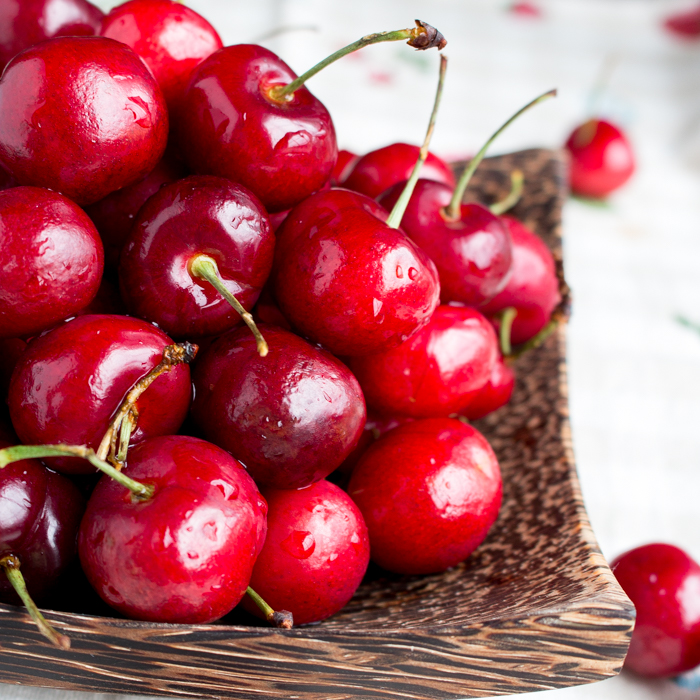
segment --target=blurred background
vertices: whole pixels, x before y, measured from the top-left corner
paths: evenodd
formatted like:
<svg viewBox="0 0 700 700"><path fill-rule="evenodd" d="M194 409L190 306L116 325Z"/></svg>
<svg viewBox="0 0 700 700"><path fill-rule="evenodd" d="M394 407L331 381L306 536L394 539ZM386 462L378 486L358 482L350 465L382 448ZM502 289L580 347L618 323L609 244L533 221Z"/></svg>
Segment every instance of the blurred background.
<svg viewBox="0 0 700 700"><path fill-rule="evenodd" d="M636 153L638 170L631 181L602 204L568 199L564 219L565 270L575 300L567 337L571 417L578 468L588 512L604 554L609 560L630 548L657 540L678 545L700 562L700 170L700 38L684 38L663 27L667 16L696 8L698 0L533 0L511 4L506 0L354 0L351 4L316 0L187 0L188 5L209 19L226 43L263 43L300 74L326 55L366 34L411 26L414 18L425 20L444 32L450 61L440 115L430 150L453 160L473 154L507 117L538 94L556 86L560 95L527 113L494 144L492 155L535 146L561 148L572 129L592 116L609 118L627 132ZM439 60L436 52L416 53L401 43L369 47L310 80L308 88L324 102L334 118L340 147L360 154L395 141L421 143L432 106ZM565 700L650 699L687 700L700 697L700 673L679 679L647 682L626 674L599 684L521 696ZM109 696L0 686L0 697L9 700L106 700ZM117 2L93 0L106 11Z"/></svg>

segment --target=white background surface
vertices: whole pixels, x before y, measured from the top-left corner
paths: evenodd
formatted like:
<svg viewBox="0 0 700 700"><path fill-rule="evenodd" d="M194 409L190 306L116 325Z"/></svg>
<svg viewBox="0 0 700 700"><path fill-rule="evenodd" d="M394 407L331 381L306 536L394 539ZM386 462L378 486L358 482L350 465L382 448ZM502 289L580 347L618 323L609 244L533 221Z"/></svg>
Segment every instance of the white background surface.
<svg viewBox="0 0 700 700"><path fill-rule="evenodd" d="M439 27L447 37L450 63L441 113L431 149L440 155L454 157L474 152L511 113L542 91L558 86L560 95L525 115L494 147L494 153L534 146L559 147L573 127L589 116L591 91L608 56L617 63L598 110L627 128L639 160L637 176L602 209L571 200L565 210L565 261L567 278L574 294L574 310L569 329L570 402L577 462L589 515L605 556L611 558L632 547L652 541L674 542L700 560L700 336L673 320L680 313L700 323L700 43L680 42L661 30L661 18L689 3L672 0L534 0L543 11L539 20L511 14L501 0L358 0L343 4L317 0L271 0L264 2L229 0L191 0L187 3L215 24L225 43L253 42L274 28L285 26L307 27L264 42L299 73L334 50L368 33L410 26L415 16ZM339 63L308 84L334 116L341 147L361 153L395 141L421 142L431 107L438 62L437 54L416 54L403 45L380 45ZM598 684L521 696L547 700L690 700L700 695L668 681L647 682L624 675ZM104 700L124 697L0 686L2 700ZM116 3L100 2L105 10Z"/></svg>

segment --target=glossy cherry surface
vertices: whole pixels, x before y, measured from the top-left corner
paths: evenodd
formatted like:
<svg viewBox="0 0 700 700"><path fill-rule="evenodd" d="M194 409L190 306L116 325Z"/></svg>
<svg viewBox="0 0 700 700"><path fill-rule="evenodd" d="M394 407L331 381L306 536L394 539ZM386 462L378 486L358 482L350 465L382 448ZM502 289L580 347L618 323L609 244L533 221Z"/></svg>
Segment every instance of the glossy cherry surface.
<svg viewBox="0 0 700 700"><path fill-rule="evenodd" d="M509 402L513 393L515 382L515 373L500 355L492 369L488 382L472 397L467 405L458 412L469 420L477 420L500 408Z"/></svg>
<svg viewBox="0 0 700 700"><path fill-rule="evenodd" d="M138 181L151 171L163 155L168 135L168 116L164 98L149 70L135 53L124 44L100 37L61 37L43 42L27 50L10 62L0 79L0 160L20 184L46 187L61 192L82 206L96 202L115 190Z"/></svg>
<svg viewBox="0 0 700 700"><path fill-rule="evenodd" d="M700 566L680 548L668 544L656 543L638 547L619 556L611 564L611 568L619 583L635 605L637 613L635 626L628 654L625 660L625 667L642 675L654 677L675 675L691 669L700 664Z"/></svg>
<svg viewBox="0 0 700 700"><path fill-rule="evenodd" d="M80 529L79 552L83 568L92 585L107 603L126 616L142 620L178 623L207 623L218 619L231 610L245 593L255 561L265 537L267 508L254 483L241 464L221 449L202 440L184 436L168 436L147 440L129 451L126 473L136 480L155 486L155 494L147 501L134 501L126 489L107 477L101 479L91 497Z"/></svg>
<svg viewBox="0 0 700 700"><path fill-rule="evenodd" d="M104 264L103 247L95 227L83 211L66 197L46 189L33 187L16 187L0 192L0 328L0 337L13 337L33 335L76 313L91 302L98 290Z"/></svg>
<svg viewBox="0 0 700 700"><path fill-rule="evenodd" d="M508 307L513 307L518 311L511 328L511 342L517 344L527 341L544 328L550 319L552 312L560 301L559 284L554 260L551 252L542 239L516 219L505 215L503 219L511 235L513 246L513 258L511 274L505 287L494 299L481 308L482 312L490 317Z"/></svg>
<svg viewBox="0 0 700 700"><path fill-rule="evenodd" d="M291 611L295 625L311 623L325 619L339 610L348 602L361 582L369 562L370 548L367 528L359 510L352 500L343 490L331 483L321 480L304 489L298 490L263 489L263 494L268 504L268 532L264 547L254 567L250 585L272 608ZM261 615L246 597L243 604L250 612Z"/></svg>
<svg viewBox="0 0 700 700"><path fill-rule="evenodd" d="M362 512L369 531L372 560L384 568L398 573L423 574L442 571L457 564L470 555L483 540L497 517L502 495L500 470L493 451L484 437L472 427L453 418L418 420L398 427L382 436L364 455L353 472L347 490Z"/></svg>
<svg viewBox="0 0 700 700"><path fill-rule="evenodd" d="M419 179L402 220L401 227L428 255L438 268L442 303L454 301L477 307L492 299L506 284L512 258L510 235L499 218L484 207L475 203L462 204L460 218L454 221L448 220L445 210L452 197L453 188L437 182ZM378 201L386 208L392 208L403 188L403 184L399 183L380 196Z"/></svg>
<svg viewBox="0 0 700 700"><path fill-rule="evenodd" d="M173 343L162 331L138 319L120 316L93 315L79 317L34 340L20 358L11 379L8 403L14 428L23 443L36 445L61 443L97 447L107 429L109 421L130 388L161 361L164 347ZM188 410L191 393L189 367L179 365L156 379L137 401L138 421L130 442L134 445L147 437L177 432ZM95 469L85 460L61 457L46 460L52 467L68 473L92 473Z"/></svg>
<svg viewBox="0 0 700 700"><path fill-rule="evenodd" d="M226 179L212 176L192 176L160 188L141 209L122 252L119 271L121 294L131 313L156 324L174 338L191 338L221 334L240 322L240 316L210 283L193 275L190 266L197 255L207 255L215 260L226 287L248 311L253 307L272 268L275 241L266 212L257 198L245 188Z"/></svg>
<svg viewBox="0 0 700 700"><path fill-rule="evenodd" d="M131 0L115 7L103 18L100 35L125 43L131 47L149 66L162 90L171 111L177 109L182 99L187 83L194 68L206 58L224 46L219 35L209 22L193 10L179 2L172 0Z"/></svg>
<svg viewBox="0 0 700 700"><path fill-rule="evenodd" d="M488 381L498 356L498 340L489 321L475 309L465 307L439 306L428 323L402 344L384 353L351 358L350 367L362 386L368 406L379 414L404 415L418 418L445 417L460 411Z"/></svg>
<svg viewBox="0 0 700 700"><path fill-rule="evenodd" d="M331 186L342 186L345 180L352 170L354 166L361 157L347 150L340 150L338 153L338 157L330 178L330 182Z"/></svg>
<svg viewBox="0 0 700 700"><path fill-rule="evenodd" d="M349 356L380 352L400 344L427 322L438 303L439 287L436 269L428 256L400 231L389 227L383 221L386 215L380 206L365 196L345 190L329 190L310 197L293 210L278 233L275 260L275 294L283 314L302 334L323 345L336 355Z"/></svg>
<svg viewBox="0 0 700 700"><path fill-rule="evenodd" d="M321 188L328 180L337 158L337 144L332 120L325 107L303 86L287 100L278 103L269 96L270 88L290 84L297 76L274 54L261 46L241 44L227 47L211 56L195 69L185 94L185 107L179 112L177 128L178 143L190 167L196 172L226 177L247 187L261 200L268 211L275 212L288 209Z"/></svg>
<svg viewBox="0 0 700 700"><path fill-rule="evenodd" d="M570 184L572 192L582 196L594 198L603 198L626 183L635 171L635 159L631 144L621 129L608 121L597 119L591 119L575 129L568 138L566 145L571 157L570 170Z"/></svg>
<svg viewBox="0 0 700 700"><path fill-rule="evenodd" d="M357 443L367 417L362 392L356 379L342 363L327 352L311 345L289 332L270 326L260 326L269 346L269 354L262 359L257 353L255 341L246 328L237 329L219 339L198 361L194 374L195 396L191 413L204 436L242 461L258 484L278 488L301 488L326 476L338 466Z"/></svg>

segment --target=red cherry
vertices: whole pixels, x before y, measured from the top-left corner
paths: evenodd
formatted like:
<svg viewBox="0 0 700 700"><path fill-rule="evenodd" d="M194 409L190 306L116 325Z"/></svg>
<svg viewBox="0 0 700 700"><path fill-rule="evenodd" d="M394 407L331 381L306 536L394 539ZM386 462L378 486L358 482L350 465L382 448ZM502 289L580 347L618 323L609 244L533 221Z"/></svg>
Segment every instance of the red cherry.
<svg viewBox="0 0 700 700"><path fill-rule="evenodd" d="M347 150L340 150L338 156L335 167L333 169L330 179L330 186L342 186L345 180L354 166L361 157Z"/></svg>
<svg viewBox="0 0 700 700"><path fill-rule="evenodd" d="M369 562L370 548L366 525L358 508L347 494L334 484L321 480L302 490L264 490L263 494L268 504L268 532L264 547L254 567L250 585L272 608L291 611L295 625L315 622L325 619L339 610L348 602L361 582ZM246 609L260 617L260 611L246 598L243 603Z"/></svg>
<svg viewBox="0 0 700 700"><path fill-rule="evenodd" d="M383 223L386 214L379 205L365 196L344 190L332 190L318 193L294 208L278 232L275 259L275 295L285 317L306 336L322 344L336 355L349 356L380 352L400 344L427 322L438 303L439 285L435 268L425 253L407 238L402 232Z"/></svg>
<svg viewBox="0 0 700 700"><path fill-rule="evenodd" d="M62 195L42 188L30 187L16 187L0 192L0 273L0 337L28 336L38 333L75 314L90 303L98 291L104 263L102 244L93 223L78 206Z"/></svg>
<svg viewBox="0 0 700 700"><path fill-rule="evenodd" d="M511 328L511 343L518 344L525 342L534 336L546 326L550 319L552 312L561 300L555 262L551 252L542 239L517 220L509 216L504 216L503 220L507 226L513 242L513 259L511 275L504 289L493 299L479 310L490 316L512 306L518 311Z"/></svg>
<svg viewBox="0 0 700 700"><path fill-rule="evenodd" d="M389 571L407 574L424 574L442 571L457 564L470 555L483 540L497 517L502 495L502 486L498 462L486 439L472 427L453 419L441 418L415 421L398 427L384 435L367 451L354 470L347 491L361 510L369 531L372 560Z"/></svg>
<svg viewBox="0 0 700 700"><path fill-rule="evenodd" d="M566 142L566 147L571 156L570 175L570 184L572 192L585 197L603 198L626 183L635 171L635 160L632 148L627 138L619 128L608 121L597 119L591 119L574 130Z"/></svg>
<svg viewBox="0 0 700 700"><path fill-rule="evenodd" d="M20 184L46 187L61 192L81 205L91 204L120 188L134 183L151 172L164 153L168 132L168 116L163 96L149 70L134 52L123 44L100 37L67 37L51 39L28 49L9 63L0 80L0 160Z"/></svg>
<svg viewBox="0 0 700 700"><path fill-rule="evenodd" d="M131 0L112 9L103 19L100 35L125 43L132 48L148 65L162 90L171 111L177 109L182 99L191 73L198 64L223 46L221 39L211 24L195 11L175 0Z"/></svg>
<svg viewBox="0 0 700 700"><path fill-rule="evenodd" d="M688 39L695 39L700 37L700 5L690 10L672 15L666 18L664 25L666 29L678 36Z"/></svg>
<svg viewBox="0 0 700 700"><path fill-rule="evenodd" d="M380 354L351 358L350 366L363 389L368 406L381 414L400 415L422 418L447 416L459 412L487 383L498 357L498 340L489 321L474 309L465 307L439 306L428 323L405 342L397 347Z"/></svg>
<svg viewBox="0 0 700 700"><path fill-rule="evenodd" d="M515 373L504 361L500 355L493 367L489 380L476 394L469 402L466 407L460 410L460 414L470 420L477 420L502 407L510 401L515 386Z"/></svg>
<svg viewBox="0 0 700 700"><path fill-rule="evenodd" d="M108 478L102 478L91 497L80 529L79 548L80 560L89 581L106 602L126 616L142 620L192 624L212 622L229 612L245 593L254 563L265 536L266 503L242 465L221 449L202 440L184 436L170 436L147 440L129 451L126 473L132 478L155 487L155 494L146 501L133 499L125 488Z"/></svg>
<svg viewBox="0 0 700 700"><path fill-rule="evenodd" d="M34 340L19 359L11 380L8 401L13 425L22 442L35 445L52 444L86 445L96 450L107 429L109 421L129 389L161 361L164 347L173 343L163 332L140 320L126 317L97 315L79 317ZM130 443L136 444L147 437L177 432L187 412L191 395L189 367L180 365L158 378L137 401L138 421ZM68 473L93 473L94 469L87 461L64 457L47 460L51 466Z"/></svg>
<svg viewBox="0 0 700 700"><path fill-rule="evenodd" d="M364 399L357 380L341 362L326 352L279 328L268 326L262 328L269 346L269 354L263 358L258 357L255 341L245 329L236 330L222 337L198 360L194 375L195 397L191 413L205 437L230 452L244 463L257 483L275 488L302 488L326 476L338 466L357 443L366 419Z"/></svg>
<svg viewBox="0 0 700 700"><path fill-rule="evenodd" d="M625 660L625 667L645 676L655 677L675 675L691 669L700 664L700 566L682 550L672 545L657 543L638 547L619 556L610 564L615 577L635 605L637 612L636 621L628 654Z"/></svg>
<svg viewBox="0 0 700 700"><path fill-rule="evenodd" d="M403 143L395 143L366 154L360 158L344 181L343 186L351 190L359 192L374 199L391 186L408 181L419 155L420 147ZM444 183L449 189L454 189L456 183L453 171L446 163L431 153L429 153L421 169L421 178Z"/></svg>
<svg viewBox="0 0 700 700"><path fill-rule="evenodd" d="M27 345L25 341L18 338L10 338L6 339L0 339L0 357L4 358L0 366L0 406L5 401L9 387L10 377L19 358L25 350ZM4 439L1 434L0 439Z"/></svg>

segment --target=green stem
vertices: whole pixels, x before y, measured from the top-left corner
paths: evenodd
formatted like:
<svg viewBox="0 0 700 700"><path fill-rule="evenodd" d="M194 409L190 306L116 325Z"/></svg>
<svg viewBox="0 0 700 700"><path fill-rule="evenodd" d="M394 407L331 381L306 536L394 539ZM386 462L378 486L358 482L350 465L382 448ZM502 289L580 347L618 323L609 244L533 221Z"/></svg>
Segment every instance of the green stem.
<svg viewBox="0 0 700 700"><path fill-rule="evenodd" d="M76 457L85 459L98 469L131 491L134 497L139 500L148 500L154 495L154 486L143 484L130 478L97 456L93 450L85 446L72 446L59 444L57 445L21 445L0 449L0 470L11 463L25 459L42 459L47 457L62 456Z"/></svg>
<svg viewBox="0 0 700 700"><path fill-rule="evenodd" d="M22 601L39 630L51 643L60 648L66 649L70 649L70 639L66 636L56 631L44 617L32 599L27 589L25 580L21 573L19 560L13 553L0 558L0 566L4 571L10 583Z"/></svg>
<svg viewBox="0 0 700 700"><path fill-rule="evenodd" d="M551 90L541 95L530 102L508 119L487 141L481 149L471 161L463 173L455 189L451 200L446 212L446 217L451 220L455 221L460 218L462 200L470 180L472 176L483 159L488 149L495 139L514 121L522 114L537 104L557 94L557 90Z"/></svg>
<svg viewBox="0 0 700 700"><path fill-rule="evenodd" d="M529 351L542 345L545 341L554 331L559 325L562 319L558 317L553 317L542 330L529 340L519 346L513 351L503 356L509 361L513 361Z"/></svg>
<svg viewBox="0 0 700 700"><path fill-rule="evenodd" d="M418 179L423 165L428 155L428 151L435 125L441 99L447 65L447 58L441 54L440 59L439 80L432 112L430 117L429 124L424 141L419 153L419 157L409 178L399 198L393 208L386 222L387 225L392 228L399 228L402 219L416 185Z"/></svg>
<svg viewBox="0 0 700 700"><path fill-rule="evenodd" d="M410 46L422 50L436 46L441 50L447 43L440 33L429 25L416 19L416 27L394 31L377 33L368 35L337 51L285 86L277 85L268 90L268 95L272 100L282 103L291 99L293 93L301 87L307 80L315 75L328 65L347 55L365 47L376 43L407 40Z"/></svg>
<svg viewBox="0 0 700 700"><path fill-rule="evenodd" d="M268 622L279 628L291 629L293 625L293 621L292 614L287 611L276 611L258 594L248 585L246 592L256 604L263 614Z"/></svg>
<svg viewBox="0 0 700 700"><path fill-rule="evenodd" d="M511 340L511 331L513 322L517 314L517 309L513 307L508 307L501 312L499 337L502 355L505 357L510 355L512 351Z"/></svg>
<svg viewBox="0 0 700 700"><path fill-rule="evenodd" d="M524 176L521 170L517 169L511 172L511 191L504 199L491 205L489 208L492 213L500 216L516 205L522 196L524 180Z"/></svg>
<svg viewBox="0 0 700 700"><path fill-rule="evenodd" d="M136 426L137 420L135 416L135 408L132 408L122 421L120 428L118 448L115 455L115 460L119 465L123 465L126 461L128 448L133 430Z"/></svg>

